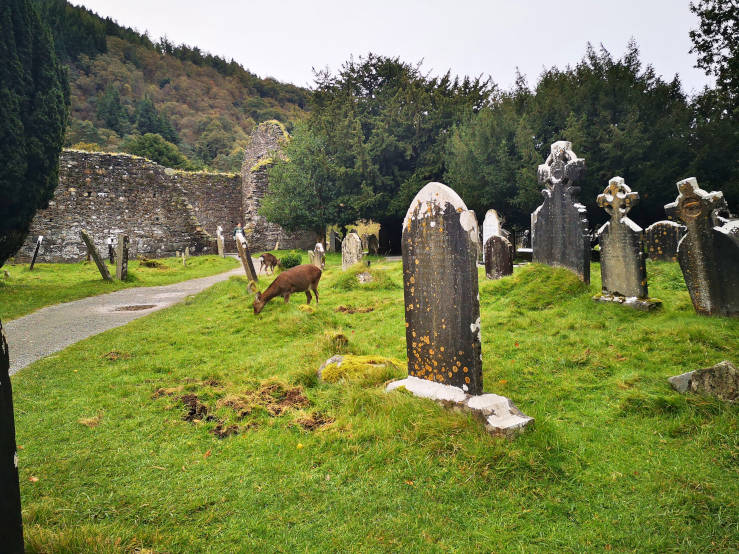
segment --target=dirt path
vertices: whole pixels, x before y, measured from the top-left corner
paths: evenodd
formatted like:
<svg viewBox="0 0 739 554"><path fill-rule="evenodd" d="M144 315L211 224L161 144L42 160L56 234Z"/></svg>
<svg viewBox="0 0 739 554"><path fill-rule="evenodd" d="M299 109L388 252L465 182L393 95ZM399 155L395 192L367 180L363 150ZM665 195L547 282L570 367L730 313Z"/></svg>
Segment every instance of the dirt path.
<svg viewBox="0 0 739 554"><path fill-rule="evenodd" d="M243 275L243 269L239 267L227 272L164 286L131 288L75 301L46 307L28 315L3 324L10 350L10 376L38 360L88 337L125 324L133 320L170 306L219 282L226 280L233 275ZM258 272L258 260L254 260Z"/></svg>

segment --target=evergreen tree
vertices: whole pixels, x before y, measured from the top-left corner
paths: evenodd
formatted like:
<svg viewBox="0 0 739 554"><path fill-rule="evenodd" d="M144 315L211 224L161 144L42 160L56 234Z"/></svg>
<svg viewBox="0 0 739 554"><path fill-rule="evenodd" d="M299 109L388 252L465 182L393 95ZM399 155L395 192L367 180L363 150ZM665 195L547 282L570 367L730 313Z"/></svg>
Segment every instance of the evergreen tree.
<svg viewBox="0 0 739 554"><path fill-rule="evenodd" d="M58 162L68 114L68 88L65 74L57 62L50 33L41 23L38 15L27 0L4 0L0 5L0 158L4 170L0 174L0 267L23 243L35 211L48 202L58 182ZM7 344L0 323L0 543L5 552L23 552L23 540L14 425Z"/></svg>
<svg viewBox="0 0 739 554"><path fill-rule="evenodd" d="M186 157L181 153L176 145L165 140L160 134L148 133L143 135L130 136L123 144L122 148L125 152L147 158L166 167L178 169L192 169L192 165Z"/></svg>
<svg viewBox="0 0 739 554"><path fill-rule="evenodd" d="M140 134L156 134L160 135L166 140L175 143L179 142L179 138L170 120L164 115L160 115L155 106L150 96L146 96L137 104L135 117L136 119L136 126Z"/></svg>
<svg viewBox="0 0 739 554"><path fill-rule="evenodd" d="M104 93L98 100L97 113L97 117L102 121L104 126L113 130L120 135L126 134L130 129L128 112L121 103L118 89L112 85L108 85Z"/></svg>

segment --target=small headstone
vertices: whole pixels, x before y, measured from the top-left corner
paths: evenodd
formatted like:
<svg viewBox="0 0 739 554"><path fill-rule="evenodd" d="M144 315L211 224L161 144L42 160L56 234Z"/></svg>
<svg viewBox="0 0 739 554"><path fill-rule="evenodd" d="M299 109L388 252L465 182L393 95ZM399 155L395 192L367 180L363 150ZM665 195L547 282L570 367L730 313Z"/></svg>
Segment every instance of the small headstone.
<svg viewBox="0 0 739 554"><path fill-rule="evenodd" d="M184 257L189 259L190 255L189 247L186 247L184 251Z"/></svg>
<svg viewBox="0 0 739 554"><path fill-rule="evenodd" d="M113 281L107 266L95 247L93 242L86 231L80 229L80 235L86 246L88 254L93 258L98 269L103 279L107 281Z"/></svg>
<svg viewBox="0 0 739 554"><path fill-rule="evenodd" d="M342 242L341 246L342 254L342 270L346 270L346 269L362 260L363 252L361 240L356 232L353 231L348 233Z"/></svg>
<svg viewBox="0 0 739 554"><path fill-rule="evenodd" d="M186 267L187 263L187 255L186 257L185 252L183 252L182 256L181 260L182 259L183 266Z"/></svg>
<svg viewBox="0 0 739 554"><path fill-rule="evenodd" d="M722 401L733 402L739 401L739 370L729 361L723 361L712 367L696 370L669 378L667 378L673 388L681 393L691 392L698 393L704 393L714 396Z"/></svg>
<svg viewBox="0 0 739 554"><path fill-rule="evenodd" d="M330 229L327 234L327 246L326 250L329 252L338 252L340 249L340 243L338 235L334 230Z"/></svg>
<svg viewBox="0 0 739 554"><path fill-rule="evenodd" d="M379 252L379 242L377 236L373 234L369 234L367 238L367 243L368 253L371 255L377 256Z"/></svg>
<svg viewBox="0 0 739 554"><path fill-rule="evenodd" d="M668 215L680 219L688 229L679 243L677 257L695 310L704 315L739 316L739 227L739 219L732 218L728 211L728 206L721 192L707 192L700 188L695 178L688 178L677 183L679 194L675 202L664 206Z"/></svg>
<svg viewBox="0 0 739 554"><path fill-rule="evenodd" d="M491 209L486 212L482 228L482 244L486 245L490 237L494 235L500 236L504 236L502 231L502 219L494 209ZM483 249L483 261L486 261L485 255L486 257L485 249Z"/></svg>
<svg viewBox="0 0 739 554"><path fill-rule="evenodd" d="M113 240L110 236L107 240L108 254L108 258L110 263L115 263L115 250Z"/></svg>
<svg viewBox="0 0 739 554"><path fill-rule="evenodd" d="M118 234L118 242L116 248L116 278L119 280L127 280L128 262L128 245L129 239L127 235L123 234Z"/></svg>
<svg viewBox="0 0 739 554"><path fill-rule="evenodd" d="M642 229L626 215L639 199L638 192L632 192L621 177L613 177L604 191L597 198L597 203L610 215L610 219L597 231L600 247L600 253L602 288L602 294L594 299L601 301L614 301L648 310L657 306L657 302L648 300L648 291L644 249L642 239Z"/></svg>
<svg viewBox="0 0 739 554"><path fill-rule="evenodd" d="M538 179L540 184L546 187L542 191L544 202L532 215L533 262L566 268L574 271L583 282L590 283L590 242L588 234L588 225L585 207L575 200L579 187L574 186L584 172L585 161L574 154L569 141L559 141L551 144L551 152L545 163L538 167Z"/></svg>
<svg viewBox="0 0 739 554"><path fill-rule="evenodd" d="M677 248L680 240L686 231L686 227L675 222L666 220L656 222L645 229L645 243L648 256L650 260L657 261L664 261L673 262L677 261Z"/></svg>
<svg viewBox="0 0 739 554"><path fill-rule="evenodd" d="M310 263L321 269L325 268L325 251L322 243L318 242L315 246L313 251L309 251Z"/></svg>
<svg viewBox="0 0 739 554"><path fill-rule="evenodd" d="M487 279L498 279L505 276L513 274L513 267L514 249L511 243L504 237L497 235L491 235L485 244L484 254L486 275Z"/></svg>
<svg viewBox="0 0 739 554"><path fill-rule="evenodd" d="M36 244L32 258L29 268L29 271L32 271L34 267L43 239L43 235L40 235L37 239Z"/></svg>
<svg viewBox="0 0 739 554"><path fill-rule="evenodd" d="M223 233L223 229L220 225L217 228L217 235L216 239L217 241L217 245L218 255L223 258L225 257L225 243Z"/></svg>

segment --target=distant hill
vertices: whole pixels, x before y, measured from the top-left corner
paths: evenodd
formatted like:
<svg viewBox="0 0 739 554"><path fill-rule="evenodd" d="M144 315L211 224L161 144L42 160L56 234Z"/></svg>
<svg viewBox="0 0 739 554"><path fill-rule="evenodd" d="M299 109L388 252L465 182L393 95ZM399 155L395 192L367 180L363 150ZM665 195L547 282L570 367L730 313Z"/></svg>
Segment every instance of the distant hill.
<svg viewBox="0 0 739 554"><path fill-rule="evenodd" d="M141 144L140 135L155 133L172 143L187 157L189 166L237 172L241 162L241 149L249 132L260 122L273 119L283 122L289 130L294 123L304 117L309 95L308 90L268 78L259 78L238 64L185 45L175 45L165 39L155 43L146 35L63 0L34 0L40 14L52 31L58 55L68 65L71 94L71 118L66 140L67 146L146 154L134 150Z"/></svg>

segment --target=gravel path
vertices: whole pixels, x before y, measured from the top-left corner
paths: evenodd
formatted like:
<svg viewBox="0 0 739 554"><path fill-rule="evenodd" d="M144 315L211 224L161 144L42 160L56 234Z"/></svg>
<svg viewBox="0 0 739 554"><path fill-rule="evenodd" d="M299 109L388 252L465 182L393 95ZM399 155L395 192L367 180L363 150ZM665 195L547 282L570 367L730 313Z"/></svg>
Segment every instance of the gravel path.
<svg viewBox="0 0 739 554"><path fill-rule="evenodd" d="M10 375L40 359L88 337L125 324L133 320L170 306L219 282L226 280L233 275L243 275L243 269L239 267L224 273L163 286L130 288L66 303L49 306L25 316L3 324L10 350ZM255 269L259 270L258 260L255 260ZM121 308L134 306L134 310Z"/></svg>

